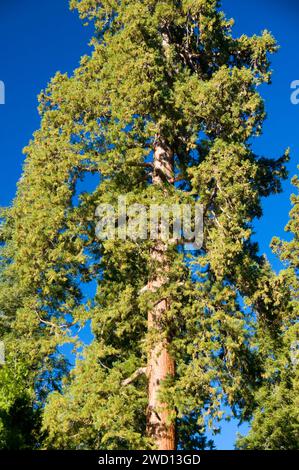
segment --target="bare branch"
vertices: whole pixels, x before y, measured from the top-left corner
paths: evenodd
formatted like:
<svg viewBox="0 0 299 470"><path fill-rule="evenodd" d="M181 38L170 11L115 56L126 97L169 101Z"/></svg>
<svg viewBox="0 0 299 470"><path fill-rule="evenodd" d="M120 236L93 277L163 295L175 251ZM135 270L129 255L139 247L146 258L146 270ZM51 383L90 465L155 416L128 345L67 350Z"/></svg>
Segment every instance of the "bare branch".
<svg viewBox="0 0 299 470"><path fill-rule="evenodd" d="M142 375L145 375L147 372L147 368L145 367L140 367L128 378L122 381L122 386L126 386L132 383L133 382Z"/></svg>
<svg viewBox="0 0 299 470"><path fill-rule="evenodd" d="M186 180L186 177L182 175L179 175L179 176L172 178L169 180L167 181L172 184L178 182Z"/></svg>
<svg viewBox="0 0 299 470"><path fill-rule="evenodd" d="M145 162L135 163L131 162L133 163L128 163L128 166L134 166L144 168L151 168L151 169L153 168L153 164L149 162Z"/></svg>

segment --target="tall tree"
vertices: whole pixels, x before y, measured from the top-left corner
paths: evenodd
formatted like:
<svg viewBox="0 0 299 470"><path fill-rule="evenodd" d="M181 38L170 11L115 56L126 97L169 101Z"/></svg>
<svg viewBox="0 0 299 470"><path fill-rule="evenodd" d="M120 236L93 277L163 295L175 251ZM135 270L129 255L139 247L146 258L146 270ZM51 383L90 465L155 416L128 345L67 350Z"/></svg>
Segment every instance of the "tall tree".
<svg viewBox="0 0 299 470"><path fill-rule="evenodd" d="M293 236L291 241L285 242L277 238L273 238L272 245L274 252L278 254L285 267L275 279L275 293L271 295L273 299L283 295L287 302L275 320L280 318L279 325L269 336L269 328L264 328L260 333L260 349L264 357L263 377L262 386L258 389L256 399L256 407L250 432L246 437L240 438L238 444L240 448L249 449L276 450L297 450L299 445L299 403L298 399L299 393L299 326L298 322L299 314L299 197L298 193L299 185L299 180L297 176L292 181L298 192L291 197L293 207L290 213L290 220L285 230L291 232Z"/></svg>
<svg viewBox="0 0 299 470"><path fill-rule="evenodd" d="M72 0L71 6L95 25L92 55L84 57L72 77L58 73L40 97L41 127L26 150L27 159L15 202L7 217L12 232L6 239L6 248L12 254L3 276L13 278L13 287L6 287L6 296L21 289L14 319L14 329L37 342L23 342L37 362L36 381L40 376L40 364L47 364L48 377L57 378L57 366L46 362L59 344L66 339L70 327L90 320L94 339L78 357L76 365L64 382L62 390L51 394L44 414L44 429L49 434L45 445L61 448L135 449L140 448L172 449L176 447L194 449L212 445L203 435L206 425L217 428L224 405L229 405L236 416L248 417L260 364L255 346L257 286L267 271L264 259L257 256L258 247L251 240L253 218L262 216L261 198L281 190L280 179L286 176L285 163L288 153L276 161L254 155L249 142L251 138L260 134L266 112L256 86L270 81L268 54L277 50L275 39L266 31L260 36L233 38L231 31L232 21L227 21L216 0ZM108 203L116 207L118 197L124 194L129 205L201 203L204 209L204 245L199 251L190 252L168 240L115 239L97 240L95 211L99 204ZM96 295L84 304L81 287L91 281L97 284ZM94 175L94 185L85 183L88 174Z"/></svg>

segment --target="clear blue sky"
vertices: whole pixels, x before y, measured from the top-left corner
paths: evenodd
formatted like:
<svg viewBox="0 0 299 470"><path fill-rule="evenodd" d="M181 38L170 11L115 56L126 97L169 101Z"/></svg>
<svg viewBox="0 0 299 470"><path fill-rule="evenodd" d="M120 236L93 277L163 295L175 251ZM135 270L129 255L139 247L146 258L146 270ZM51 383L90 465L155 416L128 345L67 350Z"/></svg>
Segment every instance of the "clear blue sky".
<svg viewBox="0 0 299 470"><path fill-rule="evenodd" d="M39 127L39 117L37 111L37 96L57 70L70 73L78 65L80 57L89 51L88 43L91 36L91 30L83 26L76 13L68 10L68 0L0 0L0 79L6 84L6 104L0 108L0 207L10 204L15 194L16 184L21 174L23 162L22 148L28 143L34 130ZM291 92L290 85L293 80L299 80L299 34L298 21L299 5L298 0L222 0L223 8L227 15L235 19L234 35L259 33L264 29L270 30L277 39L281 47L280 51L272 60L274 73L272 86L262 89L268 114L263 136L254 142L254 150L259 154L272 157L280 156L289 145L292 152L292 160L289 165L290 175L295 174L299 159L299 106L292 105L290 99ZM284 193L270 198L264 201L264 218L256 223L256 237L260 244L261 252L266 253L276 270L280 269L280 264L270 252L268 246L273 235L285 236L284 227L288 219L289 199L292 189L288 181L284 186ZM215 439L218 449L232 449L237 428L236 424L224 425L223 434Z"/></svg>

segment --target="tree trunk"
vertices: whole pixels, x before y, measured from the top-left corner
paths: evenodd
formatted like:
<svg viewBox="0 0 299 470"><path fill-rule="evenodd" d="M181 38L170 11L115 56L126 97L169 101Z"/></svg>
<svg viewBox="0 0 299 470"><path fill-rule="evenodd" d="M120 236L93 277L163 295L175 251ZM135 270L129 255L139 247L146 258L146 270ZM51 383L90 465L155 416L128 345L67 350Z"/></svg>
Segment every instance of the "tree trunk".
<svg viewBox="0 0 299 470"><path fill-rule="evenodd" d="M170 422L170 418L173 413L165 403L161 403L159 399L159 392L161 383L167 376L174 376L175 372L175 364L169 352L170 339L164 337L163 332L165 321L165 317L170 303L169 299L161 299L148 314L148 329L153 331L156 338L159 338L159 332L161 333L160 338L156 340L149 353L148 362L148 399L147 422L147 433L155 442L157 449L162 450L176 450L176 433L175 424ZM158 139L154 149L153 176L153 184L159 185L163 185L165 181L171 181L173 177L173 153L164 142ZM158 239L151 252L152 261L156 266L156 273L155 278L150 281L148 288L153 291L161 287L165 284L167 277L168 266L166 253L168 244Z"/></svg>

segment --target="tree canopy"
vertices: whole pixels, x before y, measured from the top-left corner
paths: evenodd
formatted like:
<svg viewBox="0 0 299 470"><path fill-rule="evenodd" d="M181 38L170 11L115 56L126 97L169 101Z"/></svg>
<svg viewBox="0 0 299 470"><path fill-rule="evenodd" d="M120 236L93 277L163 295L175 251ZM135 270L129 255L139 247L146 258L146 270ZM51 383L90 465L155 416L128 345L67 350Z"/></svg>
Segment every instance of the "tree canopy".
<svg viewBox="0 0 299 470"><path fill-rule="evenodd" d="M102 449L149 449L158 446L146 425L148 402L147 373L130 380L136 371L147 367L149 355L157 341L167 340L167 350L175 365L175 372L166 377L159 390L160 401L167 404L169 424L176 424L178 446L189 450L212 447L205 434L208 426L217 431L226 406L241 420L248 419L262 396L275 406L265 382L265 356L269 381L284 353L272 359L270 350L284 330L288 330L283 341L289 345L294 301L293 290L298 289L298 235L290 245L274 241L275 248L290 265L285 272L277 277L252 240L254 219L262 216L262 198L281 191L281 181L287 177L288 151L276 160L252 152L251 139L260 135L265 117L264 104L257 87L271 80L269 54L277 51L277 43L267 30L260 36L234 38L231 29L234 21L225 19L217 0L71 0L71 8L77 8L82 19L94 23L93 53L84 57L71 77L58 72L38 99L42 124L25 150L26 162L13 206L3 212L0 310L8 353L15 365L13 373L9 362L0 372L8 376L0 386L0 396L20 376L20 396L26 383L26 396L42 416L41 445L49 448ZM202 204L204 213L204 241L201 250L189 251L174 243L163 243L163 265L153 256L154 240L113 239L99 240L96 235L96 208L104 202L116 207L118 196L126 195L128 204ZM172 177L160 177L160 184L155 184L156 150L159 146L171 162ZM72 340L78 353L75 367L67 374L67 365L58 347ZM80 350L75 332L90 320L94 341ZM163 298L167 304L158 328L149 328L148 317ZM160 275L166 265L167 272L157 290L143 288ZM96 294L87 301L84 297L84 284L96 284ZM298 227L298 208L295 204L289 229ZM18 389L14 388L9 411L17 409ZM94 187L81 189L88 175L93 175ZM253 447L260 446L252 430ZM268 339L263 346L262 335Z"/></svg>

